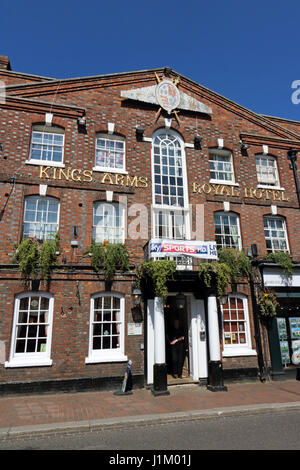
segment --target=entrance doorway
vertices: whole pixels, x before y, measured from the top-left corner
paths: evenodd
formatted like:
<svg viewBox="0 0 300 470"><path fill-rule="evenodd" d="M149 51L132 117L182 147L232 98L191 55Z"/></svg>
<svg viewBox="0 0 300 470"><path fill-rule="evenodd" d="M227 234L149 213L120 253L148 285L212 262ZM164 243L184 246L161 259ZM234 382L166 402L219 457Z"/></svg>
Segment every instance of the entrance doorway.
<svg viewBox="0 0 300 470"><path fill-rule="evenodd" d="M175 296L169 296L164 306L165 322L166 344L166 356L168 385L185 383L194 381L190 378L189 355L189 325L188 302L185 302L185 308L178 310L176 304L176 300ZM183 361L182 378L174 378L172 375L172 359L171 350L172 346L170 344L172 329L174 326L174 320L177 319L179 323L179 327L183 330L184 339L183 354Z"/></svg>
<svg viewBox="0 0 300 470"><path fill-rule="evenodd" d="M195 298L193 294L188 293L184 293L186 297L185 308L179 313L176 307L175 293L168 296L167 300L164 305L163 313L164 317L164 327L165 333L163 337L160 335L161 327L158 331L155 327L155 299L148 299L147 304L147 348L146 352L147 368L147 384L153 384L154 377L153 373L155 361L155 344L159 348L163 348L165 357L165 361L169 370L168 377L168 385L190 383L197 383L206 384L208 375L207 339L204 300ZM183 379L173 379L171 372L171 367L169 351L169 344L167 336L173 320L178 315L184 331L185 345L185 355L183 369Z"/></svg>

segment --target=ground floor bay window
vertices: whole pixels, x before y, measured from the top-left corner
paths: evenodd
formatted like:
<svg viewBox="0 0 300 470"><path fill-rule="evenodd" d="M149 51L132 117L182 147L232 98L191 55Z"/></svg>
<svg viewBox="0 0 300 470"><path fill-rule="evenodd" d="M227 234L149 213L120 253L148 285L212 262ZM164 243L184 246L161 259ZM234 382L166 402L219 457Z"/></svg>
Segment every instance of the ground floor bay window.
<svg viewBox="0 0 300 470"><path fill-rule="evenodd" d="M95 295L91 299L90 323L89 338L89 353L86 359L86 363L124 361L128 360L124 353L124 306L125 300L123 295L115 293L103 293Z"/></svg>
<svg viewBox="0 0 300 470"><path fill-rule="evenodd" d="M50 357L53 309L53 296L47 293L41 293L31 292L18 295L15 300L11 345L9 361L5 363L5 367L29 367L36 366L51 365L52 361Z"/></svg>

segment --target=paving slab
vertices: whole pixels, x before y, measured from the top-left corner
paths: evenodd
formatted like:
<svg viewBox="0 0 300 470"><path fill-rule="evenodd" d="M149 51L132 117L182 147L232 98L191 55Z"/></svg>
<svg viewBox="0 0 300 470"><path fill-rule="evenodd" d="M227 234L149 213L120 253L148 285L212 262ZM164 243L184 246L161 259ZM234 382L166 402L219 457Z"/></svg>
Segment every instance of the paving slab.
<svg viewBox="0 0 300 470"><path fill-rule="evenodd" d="M288 409L300 409L300 381L294 380L286 380L279 382L252 382L237 384L229 384L227 392L212 392L203 387L193 384L169 387L170 395L156 397L147 389L133 390L133 395L121 396L116 396L113 391L102 391L70 393L62 393L35 395L0 396L0 439L16 437L36 433L40 434L50 433L82 431L90 431L104 427L129 426L135 426L152 423L226 416L237 414L278 411Z"/></svg>

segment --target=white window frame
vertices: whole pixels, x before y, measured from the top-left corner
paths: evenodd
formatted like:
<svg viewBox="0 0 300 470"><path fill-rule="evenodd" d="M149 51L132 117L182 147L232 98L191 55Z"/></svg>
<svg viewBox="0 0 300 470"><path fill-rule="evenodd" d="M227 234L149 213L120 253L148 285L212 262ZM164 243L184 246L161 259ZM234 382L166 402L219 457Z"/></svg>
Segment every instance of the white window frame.
<svg viewBox="0 0 300 470"><path fill-rule="evenodd" d="M282 189L280 186L279 173L278 171L277 158L272 155L267 155L260 154L256 155L256 171L257 175L258 185L259 188L272 189ZM274 165L276 182L272 184L266 181L260 181L261 177L260 178L258 169L263 167L262 165L258 165L258 159L263 159L267 161L272 161L276 164ZM268 165L265 166L268 167Z"/></svg>
<svg viewBox="0 0 300 470"><path fill-rule="evenodd" d="M64 161L64 151L65 139L64 130L57 127L35 126L32 129L31 136L29 156L28 160L24 163L29 164L45 166L61 167L65 168ZM63 138L62 145L58 146L62 148L62 157L60 163L52 160L45 160L33 158L30 156L32 155L33 139L34 133L40 133L44 135L46 134L53 135L57 134L58 135L62 135ZM46 145L45 143L40 145ZM52 144L51 147L55 147Z"/></svg>
<svg viewBox="0 0 300 470"><path fill-rule="evenodd" d="M95 152L94 159L95 165L94 163L93 171L96 171L110 173L125 174L129 174L126 170L126 139L120 136L104 134L97 134L95 140ZM104 140L107 142L121 142L123 146L123 164L122 168L111 167L107 167L98 165L96 165L96 154L98 149L97 144L98 139Z"/></svg>
<svg viewBox="0 0 300 470"><path fill-rule="evenodd" d="M210 183L215 183L219 184L228 185L238 186L238 185L235 181L235 176L232 153L228 150L224 149L210 149L209 152L209 161ZM212 156L229 157L229 161L228 162L231 166L232 179L230 180L224 180L216 178L212 178L211 175L212 171L215 171L210 168L212 162L216 161L210 157L214 157ZM215 170L216 173L219 170ZM224 171L221 172L224 173Z"/></svg>
<svg viewBox="0 0 300 470"><path fill-rule="evenodd" d="M55 234L57 232L58 232L59 227L60 209L60 201L56 198L55 198L48 196L43 196L34 195L30 196L26 196L24 200L23 218L22 223L22 238L37 238L36 235L32 235L24 237L24 223L29 224L52 225L57 225ZM36 202L36 207L35 214L37 214L37 201L40 200L47 200L47 201L51 200L56 201L58 206L57 213L57 222L56 224L52 223L44 222L46 223L35 221L25 221L26 206L29 199L35 200ZM46 238L48 237L40 239L43 241L48 240L52 239L50 238L52 237ZM48 213L48 207L47 209L47 215Z"/></svg>
<svg viewBox="0 0 300 470"><path fill-rule="evenodd" d="M247 297L241 294L235 295L228 295L228 302L230 305L230 299L232 298L237 299L241 299L243 304L244 318L245 319L240 321L245 323L245 332L246 342L243 344L225 344L225 336L223 314L223 305L221 305L222 321L223 350L222 355L223 357L246 356L256 356L257 353L252 347L251 335L249 318L248 303Z"/></svg>
<svg viewBox="0 0 300 470"><path fill-rule="evenodd" d="M51 352L53 317L54 296L45 292L25 292L16 296L14 306L13 323L11 341L9 360L5 364L6 368L24 367L47 366L52 366ZM15 353L16 345L16 336L20 306L21 299L27 297L30 299L33 297L44 297L49 299L49 307L47 333L46 348L46 352L24 353Z"/></svg>
<svg viewBox="0 0 300 470"><path fill-rule="evenodd" d="M225 216L232 217L236 217L237 221L238 234L236 235L238 238L238 247L234 246L230 246L222 243L221 247L217 245L217 248L236 248L239 250L243 249L242 248L242 241L240 225L240 215L233 212L229 212L217 211L215 212L214 213L214 229L215 239L216 241L216 236L224 236L222 237L229 236L234 236L232 235L223 233L221 234L216 234L215 216L218 215L222 217Z"/></svg>
<svg viewBox="0 0 300 470"><path fill-rule="evenodd" d="M161 211L165 213L170 212L176 212L184 214L185 222L185 239L190 239L190 225L188 197L187 171L186 162L185 147L184 142L180 135L175 131L171 129L160 128L153 133L152 140L151 151L152 173L152 202L153 200L152 209L152 236L155 236L155 231L156 216L157 212ZM155 202L155 179L154 146L155 138L161 134L169 134L177 139L180 145L181 149L182 168L183 190L183 199L184 203L183 206L176 206L165 204L159 204Z"/></svg>
<svg viewBox="0 0 300 470"><path fill-rule="evenodd" d="M289 245L288 237L287 233L286 222L284 218L280 216L276 216L266 215L263 218L263 223L264 225L266 219L271 220L269 219L276 220L280 220L282 223L283 230L285 234L285 240L287 248L285 252L289 253L290 252ZM264 226L264 232L265 240L267 243L267 239L271 239L272 249L272 251L268 250L267 245L266 248L268 253L272 253L284 251L282 250L274 250L273 248L273 244L272 240L278 240L278 238L272 237L266 237L265 232L265 225ZM270 228L267 229L271 232L273 230Z"/></svg>
<svg viewBox="0 0 300 470"><path fill-rule="evenodd" d="M90 316L89 335L89 339L88 356L85 360L86 364L92 363L113 362L121 362L126 361L129 359L125 354L125 296L122 294L114 292L101 292L92 296L90 302ZM93 350L93 335L94 313L94 309L95 299L101 297L115 297L120 299L120 348L112 349L105 349Z"/></svg>
<svg viewBox="0 0 300 470"><path fill-rule="evenodd" d="M107 230L108 229L115 230L119 229L122 233L122 237L118 241L109 239L107 240L111 243L119 243L124 244L125 242L125 208L124 204L116 202L99 201L95 201L93 204L93 218L92 237L94 242L95 240L95 243L103 243L103 242L108 239L103 237L103 241L96 241L95 238L94 234L97 226L95 225L94 224L95 210L96 206L109 206L113 208L113 214L112 216L114 220L114 225L111 227L105 227L103 226L102 228ZM119 210L119 215L123 226L117 227L115 222L116 218L116 208L117 206Z"/></svg>

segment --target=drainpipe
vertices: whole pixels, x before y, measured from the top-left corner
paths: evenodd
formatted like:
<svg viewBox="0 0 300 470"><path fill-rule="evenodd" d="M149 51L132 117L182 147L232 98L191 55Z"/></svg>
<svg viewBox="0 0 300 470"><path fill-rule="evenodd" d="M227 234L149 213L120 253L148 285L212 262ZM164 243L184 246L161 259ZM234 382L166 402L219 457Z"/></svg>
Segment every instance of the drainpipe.
<svg viewBox="0 0 300 470"><path fill-rule="evenodd" d="M296 165L297 157L297 151L292 149L290 149L287 153L287 159L290 160L290 169L294 170L293 171L296 188L297 195L298 199L299 207L300 205L300 187L298 179L297 170L297 163Z"/></svg>
<svg viewBox="0 0 300 470"><path fill-rule="evenodd" d="M252 274L251 272L249 276L250 280L250 287L252 299L253 313L254 325L255 333L254 335L256 342L258 356L259 376L261 382L265 382L266 378L265 369L265 365L263 357L262 347L261 340L261 335L259 322L258 317L258 309L257 305L255 292L254 287L254 283Z"/></svg>

